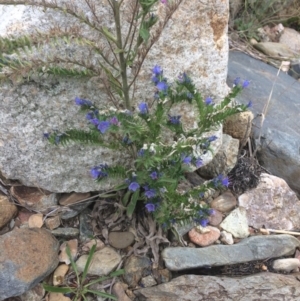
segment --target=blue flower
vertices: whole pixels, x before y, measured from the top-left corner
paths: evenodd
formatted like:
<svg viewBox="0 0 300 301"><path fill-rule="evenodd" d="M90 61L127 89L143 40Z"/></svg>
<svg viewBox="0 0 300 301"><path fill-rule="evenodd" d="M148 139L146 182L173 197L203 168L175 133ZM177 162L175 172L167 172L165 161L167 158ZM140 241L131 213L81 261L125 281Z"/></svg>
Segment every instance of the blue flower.
<svg viewBox="0 0 300 301"><path fill-rule="evenodd" d="M86 114L86 119L89 120L93 119L94 117L94 113L92 112L90 112Z"/></svg>
<svg viewBox="0 0 300 301"><path fill-rule="evenodd" d="M237 77L234 81L234 85L237 86L240 82L240 77Z"/></svg>
<svg viewBox="0 0 300 301"><path fill-rule="evenodd" d="M224 177L226 178L223 178L221 182L223 186L228 187L229 185L229 181L228 177Z"/></svg>
<svg viewBox="0 0 300 301"><path fill-rule="evenodd" d="M132 142L127 135L123 137L122 142L127 145L130 145Z"/></svg>
<svg viewBox="0 0 300 301"><path fill-rule="evenodd" d="M153 198L156 196L156 190L154 189L150 189L146 191L145 190L145 195L148 199Z"/></svg>
<svg viewBox="0 0 300 301"><path fill-rule="evenodd" d="M157 209L156 208L155 204L151 203L147 203L145 206L145 208L146 208L148 212L153 212Z"/></svg>
<svg viewBox="0 0 300 301"><path fill-rule="evenodd" d="M196 168L200 168L203 164L203 162L201 158L197 158L195 162Z"/></svg>
<svg viewBox="0 0 300 301"><path fill-rule="evenodd" d="M156 84L156 88L160 91L165 92L168 90L168 85L165 81L161 81Z"/></svg>
<svg viewBox="0 0 300 301"><path fill-rule="evenodd" d="M140 114L147 114L148 112L148 107L146 103L145 102L141 102L143 103L140 103L138 107L140 111Z"/></svg>
<svg viewBox="0 0 300 301"><path fill-rule="evenodd" d="M131 182L128 188L130 189L128 190L134 191L134 192L141 187L140 186L137 182Z"/></svg>
<svg viewBox="0 0 300 301"><path fill-rule="evenodd" d="M157 76L158 76L162 75L163 71L161 67L157 65L155 65L152 70L152 74L153 73Z"/></svg>
<svg viewBox="0 0 300 301"><path fill-rule="evenodd" d="M75 99L75 104L81 106L92 106L92 102L88 100L81 99L77 97Z"/></svg>
<svg viewBox="0 0 300 301"><path fill-rule="evenodd" d="M160 79L156 76L153 76L151 79L151 80L155 85L158 84L159 80Z"/></svg>
<svg viewBox="0 0 300 301"><path fill-rule="evenodd" d="M252 101L250 100L246 106L247 108L251 108L252 106Z"/></svg>
<svg viewBox="0 0 300 301"><path fill-rule="evenodd" d="M200 225L203 227L206 227L207 226L209 222L208 219L203 219L200 221Z"/></svg>
<svg viewBox="0 0 300 301"><path fill-rule="evenodd" d="M220 186L223 186L228 187L229 185L229 181L228 177L224 177L223 175L218 175L217 177L212 180L212 182L216 189L217 188Z"/></svg>
<svg viewBox="0 0 300 301"><path fill-rule="evenodd" d="M209 209L208 211L209 215L214 215L215 214L215 210L213 209Z"/></svg>
<svg viewBox="0 0 300 301"><path fill-rule="evenodd" d="M193 157L189 156L182 155L182 163L187 164L187 165L191 163L192 159L192 158Z"/></svg>
<svg viewBox="0 0 300 301"><path fill-rule="evenodd" d="M169 120L168 120L171 124L176 125L180 124L180 121L181 115L174 116L168 115Z"/></svg>
<svg viewBox="0 0 300 301"><path fill-rule="evenodd" d="M98 166L93 167L90 171L90 173L92 177L92 178L97 179L103 178L108 176L107 169L108 168L107 164L101 164Z"/></svg>
<svg viewBox="0 0 300 301"><path fill-rule="evenodd" d="M247 80L245 80L242 85L242 88L247 88L249 86L250 82Z"/></svg>
<svg viewBox="0 0 300 301"><path fill-rule="evenodd" d="M150 176L152 180L154 180L158 179L158 173L156 171L152 171L154 172L150 173Z"/></svg>
<svg viewBox="0 0 300 301"><path fill-rule="evenodd" d="M110 126L110 122L106 121L100 121L98 124L97 129L103 134L108 130Z"/></svg>
<svg viewBox="0 0 300 301"><path fill-rule="evenodd" d="M212 98L211 97L207 97L205 100L205 104L208 105L213 105L214 104Z"/></svg>
<svg viewBox="0 0 300 301"><path fill-rule="evenodd" d="M145 153L145 150L144 149L140 149L137 153L138 158L139 157L143 157Z"/></svg>
<svg viewBox="0 0 300 301"><path fill-rule="evenodd" d="M216 140L218 138L214 135L212 136L210 136L207 140L210 142L212 142Z"/></svg>
<svg viewBox="0 0 300 301"><path fill-rule="evenodd" d="M100 122L97 118L94 118L90 120L89 119L90 123L91 123L96 126L98 126Z"/></svg>
<svg viewBox="0 0 300 301"><path fill-rule="evenodd" d="M50 138L50 134L48 133L43 133L43 138L48 140Z"/></svg>

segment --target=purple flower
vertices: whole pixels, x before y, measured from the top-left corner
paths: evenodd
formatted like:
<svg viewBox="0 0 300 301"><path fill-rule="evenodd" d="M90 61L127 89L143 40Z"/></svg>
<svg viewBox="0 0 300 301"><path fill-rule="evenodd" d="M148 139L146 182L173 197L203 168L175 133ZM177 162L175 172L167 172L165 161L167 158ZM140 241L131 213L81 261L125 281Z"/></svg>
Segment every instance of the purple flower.
<svg viewBox="0 0 300 301"><path fill-rule="evenodd" d="M251 108L252 106L252 101L250 100L246 106L247 108Z"/></svg>
<svg viewBox="0 0 300 301"><path fill-rule="evenodd" d="M111 125L112 124L115 125L120 126L120 122L118 120L116 116L112 117L109 121Z"/></svg>
<svg viewBox="0 0 300 301"><path fill-rule="evenodd" d="M151 80L155 85L158 84L159 80L160 79L156 76L153 76L151 79Z"/></svg>
<svg viewBox="0 0 300 301"><path fill-rule="evenodd" d="M98 166L93 167L90 171L90 173L92 177L92 178L96 179L103 178L108 176L107 169L108 168L107 164L101 164Z"/></svg>
<svg viewBox="0 0 300 301"><path fill-rule="evenodd" d="M196 168L200 168L203 164L203 162L201 158L197 158L195 162Z"/></svg>
<svg viewBox="0 0 300 301"><path fill-rule="evenodd" d="M130 189L128 190L135 191L140 188L140 185L136 182L131 182L128 188Z"/></svg>
<svg viewBox="0 0 300 301"><path fill-rule="evenodd" d="M86 119L89 120L93 119L94 117L94 113L92 112L90 112L86 114Z"/></svg>
<svg viewBox="0 0 300 301"><path fill-rule="evenodd" d="M103 134L109 129L110 125L111 124L107 121L100 121L98 124L97 129Z"/></svg>
<svg viewBox="0 0 300 301"><path fill-rule="evenodd" d="M165 81L161 81L156 84L156 88L160 91L165 92L168 90L168 85Z"/></svg>
<svg viewBox="0 0 300 301"><path fill-rule="evenodd" d="M81 99L77 97L75 99L75 104L81 106L92 106L92 102L88 100Z"/></svg>
<svg viewBox="0 0 300 301"><path fill-rule="evenodd" d="M146 103L145 102L141 102L143 103L140 103L138 107L140 111L140 114L147 114L148 112L148 107Z"/></svg>
<svg viewBox="0 0 300 301"><path fill-rule="evenodd" d="M156 195L156 190L154 189L150 189L146 191L145 192L146 199L147 198L149 199L155 197Z"/></svg>
<svg viewBox="0 0 300 301"><path fill-rule="evenodd" d="M209 222L208 219L203 219L200 221L200 225L203 227L206 227L207 226Z"/></svg>
<svg viewBox="0 0 300 301"><path fill-rule="evenodd" d="M212 142L216 140L218 138L214 135L212 136L210 136L207 140L210 142Z"/></svg>
<svg viewBox="0 0 300 301"><path fill-rule="evenodd" d="M213 101L211 97L207 97L205 100L205 104L208 105L213 105Z"/></svg>
<svg viewBox="0 0 300 301"><path fill-rule="evenodd" d="M187 165L191 163L192 159L192 158L193 157L189 156L182 155L182 163L187 164Z"/></svg>
<svg viewBox="0 0 300 301"><path fill-rule="evenodd" d="M247 80L245 80L242 85L242 88L247 88L249 86L250 82Z"/></svg>
<svg viewBox="0 0 300 301"><path fill-rule="evenodd" d="M153 73L157 76L158 76L162 75L163 71L161 67L157 65L155 65L152 70L152 74Z"/></svg>
<svg viewBox="0 0 300 301"><path fill-rule="evenodd" d="M176 125L180 124L180 121L181 115L174 116L168 115L169 120L168 120L171 124Z"/></svg>
<svg viewBox="0 0 300 301"><path fill-rule="evenodd" d="M145 208L146 208L148 212L154 212L156 208L155 204L151 203L147 203L145 206Z"/></svg>
<svg viewBox="0 0 300 301"><path fill-rule="evenodd" d="M240 82L240 77L237 77L234 81L234 85L237 86Z"/></svg>
<svg viewBox="0 0 300 301"><path fill-rule="evenodd" d="M167 0L161 0L162 5L163 4L167 4L168 3Z"/></svg>
<svg viewBox="0 0 300 301"><path fill-rule="evenodd" d="M152 180L154 180L158 179L158 174L155 170L154 172L150 173L150 176Z"/></svg>
<svg viewBox="0 0 300 301"><path fill-rule="evenodd" d="M212 180L212 182L215 187L216 188L220 186L224 186L227 187L229 186L229 182L228 177L224 177L223 175L218 175L217 177Z"/></svg>

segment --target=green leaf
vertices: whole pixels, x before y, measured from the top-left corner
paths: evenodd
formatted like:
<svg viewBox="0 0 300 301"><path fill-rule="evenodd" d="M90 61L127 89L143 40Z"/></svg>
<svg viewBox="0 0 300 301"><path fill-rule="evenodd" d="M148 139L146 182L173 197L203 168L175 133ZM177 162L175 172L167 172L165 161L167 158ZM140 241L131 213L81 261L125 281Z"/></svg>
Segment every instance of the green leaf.
<svg viewBox="0 0 300 301"><path fill-rule="evenodd" d="M140 28L139 35L144 39L142 40L147 41L149 39L150 35L149 30L145 28Z"/></svg>
<svg viewBox="0 0 300 301"><path fill-rule="evenodd" d="M129 198L132 193L129 189L125 194L122 200L122 204L125 206L127 206L129 199Z"/></svg>
<svg viewBox="0 0 300 301"><path fill-rule="evenodd" d="M87 292L94 294L98 296L99 296L112 299L113 300L118 300L115 296L104 292L102 292L91 290L87 290Z"/></svg>
<svg viewBox="0 0 300 301"><path fill-rule="evenodd" d="M130 219L135 209L136 205L138 199L140 194L140 190L139 189L135 191L132 195L129 205L127 207L127 215Z"/></svg>
<svg viewBox="0 0 300 301"><path fill-rule="evenodd" d="M71 293L75 292L75 289L68 287L57 287L45 284L43 284L43 288L47 291L49 292L64 293Z"/></svg>
<svg viewBox="0 0 300 301"><path fill-rule="evenodd" d="M82 276L82 278L81 282L83 283L85 279L88 272L89 267L91 262L96 249L96 244L94 244L90 250L87 260L87 262L86 262Z"/></svg>
<svg viewBox="0 0 300 301"><path fill-rule="evenodd" d="M79 274L76 263L75 262L71 254L70 248L68 244L66 244L66 252L69 258L73 269L76 275L78 285L80 285L80 281Z"/></svg>
<svg viewBox="0 0 300 301"><path fill-rule="evenodd" d="M107 28L103 26L102 28L102 32L108 40L109 40L115 43L116 45L117 43L117 38L112 35L109 31L108 28Z"/></svg>

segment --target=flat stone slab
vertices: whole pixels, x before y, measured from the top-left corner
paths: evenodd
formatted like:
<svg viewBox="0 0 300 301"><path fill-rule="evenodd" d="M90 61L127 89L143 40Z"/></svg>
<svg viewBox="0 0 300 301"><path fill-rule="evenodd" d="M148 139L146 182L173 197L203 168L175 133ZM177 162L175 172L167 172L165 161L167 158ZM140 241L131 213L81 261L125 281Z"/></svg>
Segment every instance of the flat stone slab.
<svg viewBox="0 0 300 301"><path fill-rule="evenodd" d="M291 235L278 235L262 236L263 235L247 238L236 244L232 245L215 245L203 248L186 248L182 247L168 248L164 249L162 253L162 257L167 268L172 271L178 271L188 269L198 268L208 266L220 266L241 263L252 261L278 257L285 255L290 255L294 253L296 248L300 246L300 241Z"/></svg>
<svg viewBox="0 0 300 301"><path fill-rule="evenodd" d="M246 105L250 100L253 102L252 111L254 114L254 118L252 130L255 137L258 138L260 129L261 119L257 115L262 113L263 109L267 102L275 80L273 93L265 118L262 129L262 138L255 142L261 145L261 147L257 154L260 162L271 174L284 179L292 189L300 195L300 104L299 100L300 90L300 83L293 78L282 72L277 77L278 69L263 62L239 52L230 52L229 55L227 83L231 88L236 77L240 77L250 81L250 86L241 93L236 99Z"/></svg>
<svg viewBox="0 0 300 301"><path fill-rule="evenodd" d="M300 290L299 281L293 276L270 273L261 273L259 274L236 278L192 275L186 275L178 277L167 283L152 287L136 290L134 293L139 301L172 301L176 300L185 301L214 301L218 300L227 301L256 301L261 300L284 301L293 301L300 300Z"/></svg>

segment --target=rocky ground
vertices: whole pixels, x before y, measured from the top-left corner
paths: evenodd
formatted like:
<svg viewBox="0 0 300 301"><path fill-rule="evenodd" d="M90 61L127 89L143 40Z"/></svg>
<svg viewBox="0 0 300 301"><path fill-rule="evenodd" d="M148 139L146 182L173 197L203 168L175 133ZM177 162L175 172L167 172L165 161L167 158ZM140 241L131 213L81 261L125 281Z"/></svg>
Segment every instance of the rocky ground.
<svg viewBox="0 0 300 301"><path fill-rule="evenodd" d="M60 194L49 192L33 187L27 187L1 177L0 182L0 250L0 300L13 301L61 301L71 300L72 296L55 293L46 293L41 283L75 286L74 275L66 249L67 243L79 271L83 271L89 250L96 243L96 251L88 273L94 275L106 275L117 269L124 268L125 274L117 278L111 278L93 288L99 291L105 291L115 294L120 301L139 300L243 300L300 300L299 280L300 254L300 231L300 205L298 197L300 190L298 185L299 143L298 134L299 122L298 105L293 102L300 91L300 83L284 74L278 78L278 87L282 86L285 92L275 92L272 104L261 132L265 142L256 155L264 164L261 168L254 158L255 146L248 141L249 128L253 115L242 116L237 120L230 120L224 125L223 146L211 165L187 175L186 188L199 184L218 173L231 169L229 176L231 184L228 190L220 192L210 191L205 198L215 212L206 228L192 224L182 225L174 224L174 229L166 234L142 208L129 221L117 197L103 200L100 192ZM278 70L241 53L230 53L228 81L230 86L237 74L243 74L254 87L249 89L240 101L253 101L254 125L265 102ZM257 135L258 123L252 132L252 143ZM106 300L101 297L89 295L88 300Z"/></svg>

